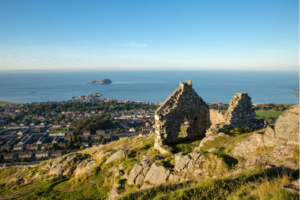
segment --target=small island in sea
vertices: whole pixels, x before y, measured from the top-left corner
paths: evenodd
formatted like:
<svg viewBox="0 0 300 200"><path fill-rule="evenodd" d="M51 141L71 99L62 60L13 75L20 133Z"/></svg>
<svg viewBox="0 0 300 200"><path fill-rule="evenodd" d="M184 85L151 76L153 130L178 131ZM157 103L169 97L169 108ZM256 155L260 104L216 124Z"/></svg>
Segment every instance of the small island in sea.
<svg viewBox="0 0 300 200"><path fill-rule="evenodd" d="M89 82L86 83L88 84L109 84L113 82L109 79L103 79L101 80L97 80L99 81L94 80Z"/></svg>

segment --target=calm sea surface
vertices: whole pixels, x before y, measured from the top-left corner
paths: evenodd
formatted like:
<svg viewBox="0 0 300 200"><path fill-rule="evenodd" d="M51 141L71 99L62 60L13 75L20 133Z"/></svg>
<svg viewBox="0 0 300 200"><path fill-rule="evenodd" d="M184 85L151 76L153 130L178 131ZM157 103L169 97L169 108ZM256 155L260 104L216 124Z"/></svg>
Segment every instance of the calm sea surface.
<svg viewBox="0 0 300 200"><path fill-rule="evenodd" d="M101 93L103 98L112 98L122 100L140 100L148 102L163 102L179 85L179 83L187 80L192 80L194 89L207 103L214 102L228 103L236 93L243 92L247 92L252 99L252 103L299 103L299 98L292 95L300 92L292 89L299 88L299 76L298 72L262 72L228 71L131 71L122 72L118 71L116 72L74 72L40 73L0 73L0 100L6 100L20 102L33 102L70 100L72 96L86 95L96 93ZM113 83L108 85L94 85L86 84L89 80L111 79Z"/></svg>

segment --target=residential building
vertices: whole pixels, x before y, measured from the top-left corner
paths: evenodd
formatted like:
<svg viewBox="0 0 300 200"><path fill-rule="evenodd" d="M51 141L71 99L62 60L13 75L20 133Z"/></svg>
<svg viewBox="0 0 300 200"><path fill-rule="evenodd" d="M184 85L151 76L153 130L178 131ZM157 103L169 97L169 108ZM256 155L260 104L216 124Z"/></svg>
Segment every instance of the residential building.
<svg viewBox="0 0 300 200"><path fill-rule="evenodd" d="M23 151L24 150L24 146L22 145L14 145L13 150L16 151Z"/></svg>
<svg viewBox="0 0 300 200"><path fill-rule="evenodd" d="M7 160L13 161L17 159L18 159L18 154L13 153L9 153L4 155L4 160L6 160L9 161Z"/></svg>
<svg viewBox="0 0 300 200"><path fill-rule="evenodd" d="M65 154L65 151L59 150L54 151L50 152L52 157L57 157L61 156Z"/></svg>
<svg viewBox="0 0 300 200"><path fill-rule="evenodd" d="M64 132L52 132L54 133L49 133L49 136L51 137L60 136L58 137L63 137L67 134Z"/></svg>
<svg viewBox="0 0 300 200"><path fill-rule="evenodd" d="M129 132L136 132L136 129L133 127L129 129Z"/></svg>
<svg viewBox="0 0 300 200"><path fill-rule="evenodd" d="M100 136L105 134L105 131L103 130L96 130L96 135L99 135Z"/></svg>
<svg viewBox="0 0 300 200"><path fill-rule="evenodd" d="M27 128L25 128L23 129L16 134L20 135L23 135L27 133L29 129Z"/></svg>
<svg viewBox="0 0 300 200"><path fill-rule="evenodd" d="M89 147L89 142L82 142L82 146L87 147L85 148Z"/></svg>
<svg viewBox="0 0 300 200"><path fill-rule="evenodd" d="M49 157L50 153L49 155L49 151L39 151L35 153L35 157L38 159L44 158L45 157Z"/></svg>
<svg viewBox="0 0 300 200"><path fill-rule="evenodd" d="M91 132L89 131L83 131L83 136L90 136L91 134Z"/></svg>
<svg viewBox="0 0 300 200"><path fill-rule="evenodd" d="M18 153L18 156L20 159L25 158L29 159L33 158L33 153L30 151L26 151L24 152Z"/></svg>

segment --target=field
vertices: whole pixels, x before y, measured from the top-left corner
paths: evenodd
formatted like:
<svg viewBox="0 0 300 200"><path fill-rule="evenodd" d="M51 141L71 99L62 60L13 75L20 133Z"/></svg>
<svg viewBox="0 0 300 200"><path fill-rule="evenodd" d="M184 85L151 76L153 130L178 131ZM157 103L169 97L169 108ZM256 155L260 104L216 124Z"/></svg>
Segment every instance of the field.
<svg viewBox="0 0 300 200"><path fill-rule="evenodd" d="M283 113L279 111L264 111L259 110L255 111L256 113L256 117L262 118L271 117L272 119L276 119Z"/></svg>
<svg viewBox="0 0 300 200"><path fill-rule="evenodd" d="M275 120L283 113L279 111L262 110L256 110L255 113L256 113L256 117L261 118L265 118L269 117ZM224 113L228 110L219 110Z"/></svg>

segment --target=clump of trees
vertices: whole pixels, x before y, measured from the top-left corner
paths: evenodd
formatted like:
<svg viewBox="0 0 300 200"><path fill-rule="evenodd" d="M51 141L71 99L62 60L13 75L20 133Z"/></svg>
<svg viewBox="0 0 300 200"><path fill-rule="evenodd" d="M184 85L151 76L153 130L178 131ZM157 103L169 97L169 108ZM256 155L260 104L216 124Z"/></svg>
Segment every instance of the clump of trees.
<svg viewBox="0 0 300 200"><path fill-rule="evenodd" d="M93 117L76 121L72 123L72 127L74 128L75 133L79 134L83 132L84 131L89 131L94 132L97 130L111 128L113 125L113 121L114 121L113 117L101 115L100 115L96 117Z"/></svg>

